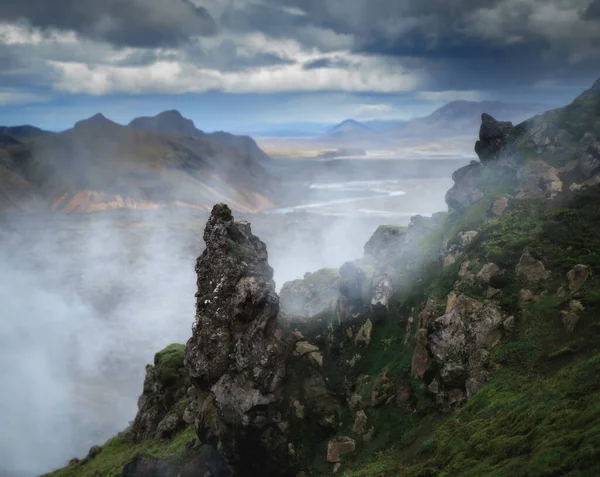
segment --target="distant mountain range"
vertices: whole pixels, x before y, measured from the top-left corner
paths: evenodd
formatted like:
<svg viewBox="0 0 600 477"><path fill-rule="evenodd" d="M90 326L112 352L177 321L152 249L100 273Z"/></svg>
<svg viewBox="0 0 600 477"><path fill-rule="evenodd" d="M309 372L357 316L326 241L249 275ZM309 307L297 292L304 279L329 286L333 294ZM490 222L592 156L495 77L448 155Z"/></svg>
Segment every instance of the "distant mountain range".
<svg viewBox="0 0 600 477"><path fill-rule="evenodd" d="M270 197L274 186L263 166L269 158L250 137L233 135L223 132L207 134L197 129L192 121L185 118L177 111L167 111L152 117L135 118L128 126L118 124L99 114L78 122L73 128L59 133L47 132L32 126L0 127L0 212L15 211L39 212L49 210L69 212L87 212L118 208L132 208L151 209L169 206L190 207L208 210L217 202L227 202L234 210L246 212L258 211L272 206Z"/></svg>
<svg viewBox="0 0 600 477"><path fill-rule="evenodd" d="M438 109L428 116L404 121L400 120L376 120L360 122L350 118L333 127L319 139L332 141L343 140L358 141L362 140L377 141L388 141L394 138L398 140L438 137L476 136L481 120L481 114L485 112L499 118L517 123L551 108L547 106L534 104L525 105L486 101L480 102L457 100L449 103Z"/></svg>

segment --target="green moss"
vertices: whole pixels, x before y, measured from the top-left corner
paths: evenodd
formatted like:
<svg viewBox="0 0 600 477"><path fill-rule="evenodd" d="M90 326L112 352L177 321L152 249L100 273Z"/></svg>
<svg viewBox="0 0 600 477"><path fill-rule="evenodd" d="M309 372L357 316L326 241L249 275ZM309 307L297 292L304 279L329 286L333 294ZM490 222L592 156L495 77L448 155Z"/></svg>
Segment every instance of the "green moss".
<svg viewBox="0 0 600 477"><path fill-rule="evenodd" d="M151 440L135 444L127 431L111 439L104 444L100 453L93 459L84 459L79 463L71 465L47 474L42 477L120 477L125 464L131 461L137 453L143 453L157 457L164 457L183 453L188 442L195 438L194 426L190 426L167 441Z"/></svg>
<svg viewBox="0 0 600 477"><path fill-rule="evenodd" d="M154 363L158 379L165 385L176 381L180 376L179 370L184 366L184 359L186 346L182 344L170 344L161 351L155 354Z"/></svg>
<svg viewBox="0 0 600 477"><path fill-rule="evenodd" d="M235 257L240 261L245 261L249 259L251 255L251 251L245 246L228 238L228 251Z"/></svg>

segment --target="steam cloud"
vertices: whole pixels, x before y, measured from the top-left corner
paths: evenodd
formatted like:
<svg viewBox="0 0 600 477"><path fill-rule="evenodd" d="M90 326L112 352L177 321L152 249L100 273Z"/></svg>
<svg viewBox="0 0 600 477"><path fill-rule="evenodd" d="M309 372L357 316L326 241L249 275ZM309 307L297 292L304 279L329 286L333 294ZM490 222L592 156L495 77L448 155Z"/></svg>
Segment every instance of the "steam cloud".
<svg viewBox="0 0 600 477"><path fill-rule="evenodd" d="M196 292L195 260L204 248L202 233L207 217L206 212L181 211L120 211L86 215L21 217L0 221L0 363L0 381L3 391L0 396L0 476L31 477L65 465L72 456L83 457L92 445L101 444L125 427L135 416L146 364L152 362L154 353L173 342L185 343L191 334ZM407 194L406 214L394 218L375 215L347 216L288 214L235 215L237 220L249 220L256 235L266 242L278 291L285 282L326 266L339 267L346 261L362 257L364 244L378 225L389 223L407 223L412 212L433 212L444 208L443 194L448 186L435 186ZM351 212L356 205L348 203ZM340 179L339 170L333 175Z"/></svg>

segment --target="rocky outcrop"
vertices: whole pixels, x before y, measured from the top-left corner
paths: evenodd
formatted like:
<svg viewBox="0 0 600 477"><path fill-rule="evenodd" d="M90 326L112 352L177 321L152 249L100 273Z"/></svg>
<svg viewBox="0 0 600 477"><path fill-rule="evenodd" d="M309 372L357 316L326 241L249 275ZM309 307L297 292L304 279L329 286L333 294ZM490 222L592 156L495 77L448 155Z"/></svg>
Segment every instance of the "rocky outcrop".
<svg viewBox="0 0 600 477"><path fill-rule="evenodd" d="M200 441L216 442L220 452L236 472L245 475L259 470L267 475L278 475L286 472L288 447L286 430L279 407L285 370L285 357L291 350L276 331L279 305L273 282L273 269L268 265L266 245L251 233L250 223L235 222L229 208L223 204L217 204L213 209L204 231L205 250L197 261L198 286L195 324L193 334L186 347L186 365L195 388L196 425Z"/></svg>
<svg viewBox="0 0 600 477"><path fill-rule="evenodd" d="M364 247L364 253L366 257L371 257L376 265L380 265L387 261L396 254L404 242L405 236L407 231L406 227L387 225L382 225L377 228Z"/></svg>
<svg viewBox="0 0 600 477"><path fill-rule="evenodd" d="M306 273L303 279L286 282L283 286L280 292L279 297L281 309L286 313L305 317L310 317L328 309L332 309L339 294L339 274L338 270L328 268L324 268L313 273Z"/></svg>
<svg viewBox="0 0 600 477"><path fill-rule="evenodd" d="M452 177L455 183L446 193L445 199L450 209L459 212L463 212L483 197L483 193L479 188L482 168L479 162L473 161L468 165L455 171Z"/></svg>
<svg viewBox="0 0 600 477"><path fill-rule="evenodd" d="M502 122L498 121L488 114L483 113L481 117L482 121L479 133L479 139L475 145L475 151L482 162L486 162L498 159L508 136L513 132L514 128L511 122Z"/></svg>
<svg viewBox="0 0 600 477"><path fill-rule="evenodd" d="M171 344L154 356L154 365L146 366L146 374L143 387L143 392L138 401L138 410L131 429L134 440L138 442L154 438L168 438L186 426L183 416L184 411L188 403L187 392L189 381L184 365L184 359L185 345Z"/></svg>

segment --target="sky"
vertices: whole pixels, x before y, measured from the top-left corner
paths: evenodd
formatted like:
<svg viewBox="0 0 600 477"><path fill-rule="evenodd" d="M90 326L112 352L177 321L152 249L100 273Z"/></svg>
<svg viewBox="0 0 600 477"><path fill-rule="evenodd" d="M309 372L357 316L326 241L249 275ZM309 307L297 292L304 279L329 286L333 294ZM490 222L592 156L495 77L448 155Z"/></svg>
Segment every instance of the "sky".
<svg viewBox="0 0 600 477"><path fill-rule="evenodd" d="M76 121L100 112L122 124L137 116L154 114L167 109L178 109L201 129L255 132L291 125L330 124L347 119L404 119L428 114L452 99L534 102L555 106L566 104L600 77L600 0L102 0L29 0L17 2L0 2L0 125L32 124L51 130L67 129Z"/></svg>

